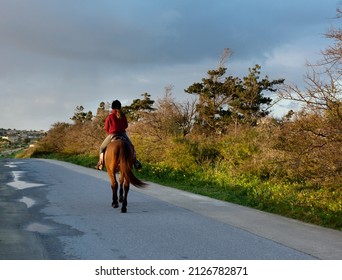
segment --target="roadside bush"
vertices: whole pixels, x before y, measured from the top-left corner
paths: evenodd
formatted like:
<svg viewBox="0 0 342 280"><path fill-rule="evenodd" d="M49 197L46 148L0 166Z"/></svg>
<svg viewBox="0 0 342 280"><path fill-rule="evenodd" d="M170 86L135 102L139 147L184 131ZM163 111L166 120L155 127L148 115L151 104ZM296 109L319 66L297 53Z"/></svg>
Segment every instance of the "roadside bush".
<svg viewBox="0 0 342 280"><path fill-rule="evenodd" d="M284 156L285 160L281 163L282 168L287 172L290 178L296 178L307 183L316 184L323 186L342 186L342 162L341 158L342 150L341 123L332 123L323 116L313 113L299 112L294 121L289 121L282 124L278 133L274 135L275 145L280 152L284 152Z"/></svg>

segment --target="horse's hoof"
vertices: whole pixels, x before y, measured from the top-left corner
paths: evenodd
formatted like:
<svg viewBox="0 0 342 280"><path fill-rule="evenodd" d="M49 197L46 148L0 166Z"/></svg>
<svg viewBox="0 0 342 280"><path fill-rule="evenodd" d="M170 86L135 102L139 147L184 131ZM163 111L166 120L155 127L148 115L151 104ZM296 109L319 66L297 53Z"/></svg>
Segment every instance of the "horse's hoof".
<svg viewBox="0 0 342 280"><path fill-rule="evenodd" d="M118 204L112 203L112 207L114 208L118 208L120 206Z"/></svg>
<svg viewBox="0 0 342 280"><path fill-rule="evenodd" d="M123 197L120 197L119 200L120 203L124 202L123 201Z"/></svg>
<svg viewBox="0 0 342 280"><path fill-rule="evenodd" d="M127 209L121 209L121 213L127 213Z"/></svg>

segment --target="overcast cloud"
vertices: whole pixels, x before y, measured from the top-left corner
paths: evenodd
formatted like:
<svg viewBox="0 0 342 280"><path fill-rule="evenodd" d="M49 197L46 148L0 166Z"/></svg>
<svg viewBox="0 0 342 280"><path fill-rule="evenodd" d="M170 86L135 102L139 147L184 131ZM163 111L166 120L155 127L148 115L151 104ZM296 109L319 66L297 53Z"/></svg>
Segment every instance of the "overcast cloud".
<svg viewBox="0 0 342 280"><path fill-rule="evenodd" d="M334 19L339 0L292 0L286 1L272 0L103 0L0 0L0 128L33 129L49 129L52 124L59 121L69 121L75 107L81 105L94 112L101 101L120 100L127 105L147 91L154 100L163 96L165 86L174 85L174 97L180 101L193 97L183 92L185 88L204 77L207 71L216 67L224 48L229 48L234 52L227 64L229 73L235 76L246 75L249 67L257 63L261 65L262 75L267 75L272 79L285 78L287 82L299 84L306 71L304 65L307 60L316 61L320 51L331 43L323 35L331 26L340 23Z"/></svg>

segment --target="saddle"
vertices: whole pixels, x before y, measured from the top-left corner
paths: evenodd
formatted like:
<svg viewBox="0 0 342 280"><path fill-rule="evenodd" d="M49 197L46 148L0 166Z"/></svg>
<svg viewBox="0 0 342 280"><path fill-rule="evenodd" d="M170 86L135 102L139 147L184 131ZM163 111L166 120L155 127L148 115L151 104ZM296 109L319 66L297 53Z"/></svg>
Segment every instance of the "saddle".
<svg viewBox="0 0 342 280"><path fill-rule="evenodd" d="M128 141L126 136L122 134L114 134L111 139L111 143L112 142L116 140L119 140L120 139L127 142Z"/></svg>
<svg viewBox="0 0 342 280"><path fill-rule="evenodd" d="M128 137L124 134L114 134L111 138L111 142L112 142L119 139L129 144L129 146L134 156L134 160L133 164L136 169L140 169L142 168L141 164L136 158L136 156L133 144L131 142ZM104 154L106 153L106 149L104 152L100 154L100 158L99 162L95 168L101 170L103 169L104 163Z"/></svg>
<svg viewBox="0 0 342 280"><path fill-rule="evenodd" d="M132 143L131 142L125 134L114 134L111 139L111 143L112 142L116 140L121 140L128 144L128 145L131 149L134 154L134 148Z"/></svg>

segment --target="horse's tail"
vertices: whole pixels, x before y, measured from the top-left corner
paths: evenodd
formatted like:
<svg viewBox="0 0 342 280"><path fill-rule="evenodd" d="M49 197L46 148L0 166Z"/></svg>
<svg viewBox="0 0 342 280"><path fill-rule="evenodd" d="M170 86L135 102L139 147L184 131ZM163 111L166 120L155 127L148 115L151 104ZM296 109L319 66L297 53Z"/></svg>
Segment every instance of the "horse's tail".
<svg viewBox="0 0 342 280"><path fill-rule="evenodd" d="M133 153L129 144L125 141L123 141L123 145L125 152L121 152L120 155L120 173L126 181L132 184L137 187L141 188L146 186L147 184L140 180L141 179L136 178L132 171L133 159Z"/></svg>

